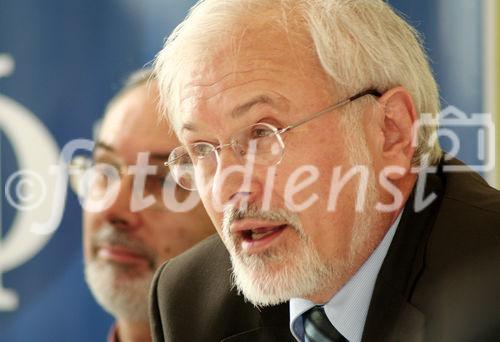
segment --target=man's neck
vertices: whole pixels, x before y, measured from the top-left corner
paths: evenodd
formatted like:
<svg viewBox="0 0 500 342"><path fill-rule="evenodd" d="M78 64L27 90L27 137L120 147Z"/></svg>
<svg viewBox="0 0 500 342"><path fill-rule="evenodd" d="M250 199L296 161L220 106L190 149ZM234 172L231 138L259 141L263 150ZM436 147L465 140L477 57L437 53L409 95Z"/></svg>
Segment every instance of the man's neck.
<svg viewBox="0 0 500 342"><path fill-rule="evenodd" d="M151 341L150 329L149 322L140 321L140 322L117 320L117 327L118 337L120 342L147 342Z"/></svg>

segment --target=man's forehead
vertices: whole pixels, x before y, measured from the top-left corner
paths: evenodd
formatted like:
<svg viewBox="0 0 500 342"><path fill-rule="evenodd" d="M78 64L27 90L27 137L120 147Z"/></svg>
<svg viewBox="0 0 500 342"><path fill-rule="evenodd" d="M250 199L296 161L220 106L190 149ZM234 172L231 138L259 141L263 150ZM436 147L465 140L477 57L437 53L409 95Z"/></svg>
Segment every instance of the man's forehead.
<svg viewBox="0 0 500 342"><path fill-rule="evenodd" d="M207 51L200 51L189 55L194 56L185 61L181 72L177 74L176 80L178 92L176 112L172 117L176 132L182 136L181 128L184 124L189 130L198 120L191 115L196 112L207 112L204 107L212 98L216 98L217 107L232 111L230 107L240 105L242 101L249 101L248 97L238 99L242 95L235 92L231 93L231 89L247 84L254 83L258 89L258 81L266 82L266 86L273 82L280 82L285 79L289 83L292 75L299 75L303 77L311 77L311 73L304 70L309 68L313 65L323 72L315 53L304 43L304 39L297 39L301 42L293 43L282 28L267 32L261 27L247 30L243 36L240 32L239 40L231 39L227 40L221 39ZM220 94L231 94L230 97L237 97L237 101L225 98ZM232 101L230 106L226 101ZM262 85L261 90L267 88Z"/></svg>
<svg viewBox="0 0 500 342"><path fill-rule="evenodd" d="M294 61L303 58L301 51L310 48L310 44L305 44L303 37L296 39L298 36L273 23L265 22L264 24L254 23L241 24L228 30L223 37L207 35L203 44L191 45L186 41L187 48L182 56L184 61L181 75L185 76L196 85L209 85L237 73L258 68L264 68L269 64L279 61L283 62L289 60L291 56Z"/></svg>
<svg viewBox="0 0 500 342"><path fill-rule="evenodd" d="M286 68L277 68L271 64L268 60L259 65L256 63L251 63L244 65L237 69L236 68L226 73L220 73L216 75L212 73L207 74L207 78L205 80L200 76L193 80L189 80L183 84L180 90L181 94L180 101L183 108L194 109L208 102L214 101L221 105L227 104L222 102L220 96L236 92L242 88L248 90L254 88L259 88L259 84L264 83L277 83L286 72Z"/></svg>
<svg viewBox="0 0 500 342"><path fill-rule="evenodd" d="M219 63L215 63L211 66L199 68L194 78L185 78L184 82L180 88L179 109L175 124L176 131L180 132L183 126L191 130L196 121L202 119L195 113L207 113L215 111L219 114L230 117L236 117L255 103L272 105L277 101L278 94L272 92L270 84L280 79L280 74L284 71L273 68L271 61L267 58L249 59L242 60L240 64L232 68L228 68L227 64L218 68Z"/></svg>
<svg viewBox="0 0 500 342"><path fill-rule="evenodd" d="M160 154L164 154L180 144L177 139L170 129L168 124L165 120L161 120L155 106L127 106L125 102L116 104L118 106L112 106L105 116L99 131L97 139L112 152L127 160L136 158L136 154L140 152L147 152Z"/></svg>
<svg viewBox="0 0 500 342"><path fill-rule="evenodd" d="M139 126L137 130L129 129L132 127L126 128L118 124L106 126L102 127L99 132L98 139L103 142L111 146L114 146L118 144L129 145L131 149L136 146L166 146L178 143L177 139L175 136L165 124L158 123L159 126L151 126L149 130Z"/></svg>
<svg viewBox="0 0 500 342"><path fill-rule="evenodd" d="M291 57L292 51L276 46L269 49L264 48L258 49L242 49L237 53L220 53L208 55L203 58L184 65L182 74L177 78L180 105L184 107L192 107L225 91L251 82L264 81L278 81L284 76L296 73L299 65L297 58ZM299 57L296 52L294 57Z"/></svg>

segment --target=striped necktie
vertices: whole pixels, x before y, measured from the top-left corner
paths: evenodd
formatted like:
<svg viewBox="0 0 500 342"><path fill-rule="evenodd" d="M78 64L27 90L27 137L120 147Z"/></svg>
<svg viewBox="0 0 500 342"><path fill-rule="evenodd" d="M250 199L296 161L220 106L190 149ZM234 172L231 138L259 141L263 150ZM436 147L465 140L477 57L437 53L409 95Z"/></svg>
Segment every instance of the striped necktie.
<svg viewBox="0 0 500 342"><path fill-rule="evenodd" d="M315 306L303 314L304 330L305 334L304 339L305 342L348 342L346 338L341 335L330 322L324 310L323 306Z"/></svg>

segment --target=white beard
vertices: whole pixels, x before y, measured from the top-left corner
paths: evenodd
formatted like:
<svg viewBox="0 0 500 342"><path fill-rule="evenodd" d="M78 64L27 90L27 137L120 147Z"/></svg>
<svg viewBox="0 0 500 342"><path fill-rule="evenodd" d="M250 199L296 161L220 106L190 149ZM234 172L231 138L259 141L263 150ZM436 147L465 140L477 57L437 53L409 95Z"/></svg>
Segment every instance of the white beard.
<svg viewBox="0 0 500 342"><path fill-rule="evenodd" d="M226 208L224 214L223 231L223 239L230 253L231 258L234 284L247 300L257 306L273 305L288 301L292 297L302 296L313 293L333 277L336 272L321 260L320 256L304 234L300 222L296 216L283 210L263 212L254 207L250 206L242 212L236 208ZM241 251L240 244L237 238L230 234L229 229L232 221L241 216L257 218L278 222L287 222L290 230L294 230L299 239L299 243L293 246L281 245L260 255L248 255Z"/></svg>
<svg viewBox="0 0 500 342"><path fill-rule="evenodd" d="M275 254L266 256L251 256L231 253L231 257L234 282L238 290L252 303L257 306L263 306L274 305L285 302L294 297L304 297L317 291L334 276L335 271L323 262L314 248L303 240L296 245L295 252L284 248Z"/></svg>
<svg viewBox="0 0 500 342"><path fill-rule="evenodd" d="M129 275L121 268L110 263L98 260L94 260L87 263L85 269L85 279L97 302L108 312L116 318L137 322L144 321L149 321L148 304L149 289L153 276L152 272L143 273L139 275Z"/></svg>
<svg viewBox="0 0 500 342"><path fill-rule="evenodd" d="M101 243L108 243L112 245L121 245L144 256L149 264L149 268L138 270L131 266L100 259L97 255L90 256L85 265L85 278L88 285L97 301L102 307L116 318L137 322L148 322L148 302L149 290L156 267L156 255L154 251L143 243L130 237L128 233L119 230L108 224L103 224L92 237L91 244L93 250Z"/></svg>

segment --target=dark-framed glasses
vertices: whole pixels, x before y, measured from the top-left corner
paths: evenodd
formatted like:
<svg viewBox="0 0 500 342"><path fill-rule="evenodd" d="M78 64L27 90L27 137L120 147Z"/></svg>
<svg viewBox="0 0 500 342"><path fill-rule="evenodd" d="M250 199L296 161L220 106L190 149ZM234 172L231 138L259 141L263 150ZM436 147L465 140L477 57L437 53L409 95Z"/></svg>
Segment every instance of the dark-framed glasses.
<svg viewBox="0 0 500 342"><path fill-rule="evenodd" d="M130 172L129 166L116 163L106 162L96 162L92 156L86 155L76 155L72 159L69 165L69 175L70 185L74 192L82 199L90 199L98 201L111 192L116 191L116 197L122 181L127 177L133 177L130 181L131 192L131 196L142 196L143 199L150 195L154 197L154 203L144 209L162 210L166 210L165 201L168 196L174 196L180 202L187 197L188 192L177 185L168 168L161 164L157 166L157 172L153 174L143 174L144 182L134 182L133 178L139 173Z"/></svg>
<svg viewBox="0 0 500 342"><path fill-rule="evenodd" d="M257 123L244 128L233 135L228 143L216 146L206 142L199 142L175 148L171 153L165 165L169 166L170 170L175 181L183 188L187 190L196 190L196 178L207 179L215 174L220 159L219 152L228 146L240 162L244 163L249 161L257 165L270 166L279 164L283 158L285 146L282 135L303 124L367 95L379 97L382 95L376 90L371 89L359 93L319 111L283 128L278 128L268 123Z"/></svg>

